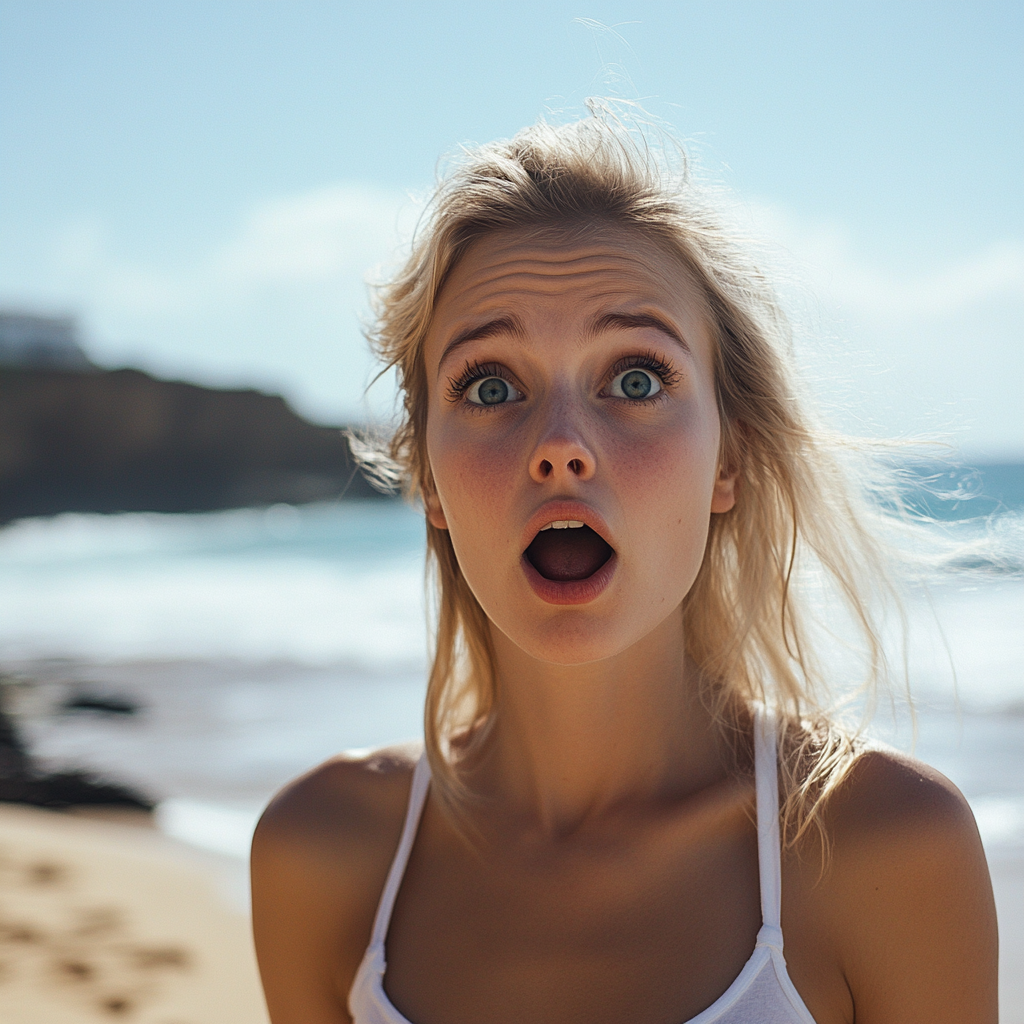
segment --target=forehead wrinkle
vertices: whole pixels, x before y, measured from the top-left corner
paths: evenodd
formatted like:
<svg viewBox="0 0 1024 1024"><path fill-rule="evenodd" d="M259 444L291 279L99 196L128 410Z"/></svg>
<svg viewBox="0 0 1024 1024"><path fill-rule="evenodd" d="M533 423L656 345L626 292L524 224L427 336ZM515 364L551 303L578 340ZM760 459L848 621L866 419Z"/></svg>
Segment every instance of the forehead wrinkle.
<svg viewBox="0 0 1024 1024"><path fill-rule="evenodd" d="M521 268L504 270L499 270L488 276L476 280L470 279L460 290L459 299L473 301L474 296L482 292L486 295L492 290L497 293L515 292L525 288L551 288L563 290L568 280L579 282L584 288L588 282L618 272L606 266L587 269L576 268L571 270L565 269L558 273L552 273L546 270Z"/></svg>
<svg viewBox="0 0 1024 1024"><path fill-rule="evenodd" d="M569 264L593 259L612 258L622 258L624 254L613 253L604 247L597 247L587 250L561 250L556 247L540 247L526 254L516 253L517 246L510 246L505 250L498 250L492 257L492 262L535 262L545 264Z"/></svg>
<svg viewBox="0 0 1024 1024"><path fill-rule="evenodd" d="M653 269L632 253L610 251L603 246L587 251L560 252L542 247L526 255L516 252L516 245L511 245L506 253L494 253L489 260L477 261L465 257L455 269L456 274L469 268L465 290L473 290L505 277L542 277L570 275L589 276L595 274L621 272L623 266L644 276L651 276ZM598 265L583 269L577 265L591 262Z"/></svg>
<svg viewBox="0 0 1024 1024"><path fill-rule="evenodd" d="M493 265L497 276L528 274L532 276L567 275L586 275L621 272L621 263L632 269L640 265L639 261L618 254L602 253L595 253L567 259L522 258L499 263Z"/></svg>
<svg viewBox="0 0 1024 1024"><path fill-rule="evenodd" d="M635 327L659 330L690 356L694 355L688 334L664 298L683 297L695 287L687 268L672 258L672 274L660 259L648 260L642 254L612 246L560 248L542 244L524 254L518 239L509 244L489 247L463 257L444 289L440 304L448 306L448 323L471 320L445 346L438 363L438 370L464 344L501 333L524 341L527 322L515 314L518 307L528 320L540 312L530 300L555 298L578 291L573 297L578 313L582 311L577 303L596 311L577 327L579 343L599 332L601 317L613 316L606 326L614 327L615 314L622 314L619 324L625 332ZM703 322L707 313L698 287L696 315ZM649 324L630 319L649 316Z"/></svg>

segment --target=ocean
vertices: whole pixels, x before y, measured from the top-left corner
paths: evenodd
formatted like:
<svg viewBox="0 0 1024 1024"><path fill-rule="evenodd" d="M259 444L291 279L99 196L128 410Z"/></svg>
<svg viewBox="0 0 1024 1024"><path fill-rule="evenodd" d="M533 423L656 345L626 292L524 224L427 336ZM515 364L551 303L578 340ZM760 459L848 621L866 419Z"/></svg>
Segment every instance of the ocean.
<svg viewBox="0 0 1024 1024"><path fill-rule="evenodd" d="M185 515L68 515L18 522L0 530L0 662L6 702L36 754L52 766L88 768L141 788L159 799L158 822L168 833L198 846L243 858L260 809L279 786L335 752L420 736L426 660L422 516L398 502L368 501ZM1009 562L943 568L910 598L909 677L917 705L916 730L905 707L883 705L874 728L878 736L914 752L953 779L972 803L991 859L1024 855L1024 560L1020 505L1012 493L1019 466L1002 503L985 509L990 518L946 527L965 538L985 530L1001 537Z"/></svg>

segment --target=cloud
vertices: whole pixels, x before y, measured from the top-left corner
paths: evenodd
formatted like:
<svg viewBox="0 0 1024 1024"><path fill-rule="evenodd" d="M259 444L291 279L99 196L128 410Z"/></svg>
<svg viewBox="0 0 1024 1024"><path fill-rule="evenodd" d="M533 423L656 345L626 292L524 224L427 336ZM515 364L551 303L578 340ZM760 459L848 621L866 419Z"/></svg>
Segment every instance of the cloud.
<svg viewBox="0 0 1024 1024"><path fill-rule="evenodd" d="M389 257L400 240L409 236L416 210L411 202L388 191L350 184L341 184L260 205L248 215L238 235L226 243L208 263L209 279L217 283L253 286L268 283L328 281L341 273L364 273L368 265Z"/></svg>
<svg viewBox="0 0 1024 1024"><path fill-rule="evenodd" d="M965 449L970 457L1024 458L1024 416L1018 396L1019 381L1024 378L1024 241L1009 238L937 267L926 257L895 270L883 267L856 249L844 225L809 221L779 207L766 204L745 209L743 228L764 239L766 258L780 276L784 301L797 322L798 350L806 372L833 415L845 428L879 434L942 436Z"/></svg>
<svg viewBox="0 0 1024 1024"><path fill-rule="evenodd" d="M855 251L848 232L840 225L808 223L777 207L763 206L752 210L752 221L797 257L799 266L810 283L844 304L871 317L930 318L954 315L978 303L1009 299L1024 303L1024 241L1005 240L966 256L952 265L929 271L919 271L911 267L900 273L885 272L869 263Z"/></svg>
<svg viewBox="0 0 1024 1024"><path fill-rule="evenodd" d="M93 219L72 224L57 242L56 264L68 274L87 281L92 293L114 312L167 314L213 302L222 302L226 293L238 299L256 288L337 285L340 279L362 278L370 267L392 256L401 243L409 237L417 211L415 204L400 193L359 184L345 183L260 203L250 210L232 234L208 253L200 254L189 264L164 271L143 267L117 257L102 225Z"/></svg>
<svg viewBox="0 0 1024 1024"><path fill-rule="evenodd" d="M150 268L119 260L113 254L113 245L104 224L97 217L83 217L70 224L57 238L54 256L55 273L72 291L89 295L90 299L106 309L132 315L162 312L181 303L181 283L172 275L162 274Z"/></svg>
<svg viewBox="0 0 1024 1024"><path fill-rule="evenodd" d="M394 259L410 238L420 207L404 193L358 183L346 182L255 204L222 241L174 266L158 268L124 258L102 223L92 219L71 224L58 241L54 254L54 274L68 294L77 298L91 339L89 349L100 362L138 364L159 373L215 383L252 384L282 390L303 410L322 419L337 420L363 415L364 390L375 369L359 327L368 307L367 280L378 266ZM377 405L390 406L391 394L384 394Z"/></svg>

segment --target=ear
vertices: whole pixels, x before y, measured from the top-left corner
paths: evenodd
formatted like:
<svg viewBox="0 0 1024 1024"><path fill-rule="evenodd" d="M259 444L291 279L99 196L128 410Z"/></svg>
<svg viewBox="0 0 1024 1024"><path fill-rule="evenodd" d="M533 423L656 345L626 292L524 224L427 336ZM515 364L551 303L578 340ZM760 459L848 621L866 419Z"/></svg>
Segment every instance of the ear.
<svg viewBox="0 0 1024 1024"><path fill-rule="evenodd" d="M725 465L720 465L712 494L711 513L721 513L728 512L734 507L739 486L739 468Z"/></svg>
<svg viewBox="0 0 1024 1024"><path fill-rule="evenodd" d="M432 486L424 488L422 493L426 516L429 523L437 529L448 530L447 520L436 492Z"/></svg>

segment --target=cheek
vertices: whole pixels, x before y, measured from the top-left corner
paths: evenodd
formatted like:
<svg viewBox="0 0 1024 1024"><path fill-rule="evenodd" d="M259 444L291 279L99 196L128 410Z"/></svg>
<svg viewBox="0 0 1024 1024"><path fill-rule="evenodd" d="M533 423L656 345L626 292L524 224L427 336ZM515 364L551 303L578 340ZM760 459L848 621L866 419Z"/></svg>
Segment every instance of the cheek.
<svg viewBox="0 0 1024 1024"><path fill-rule="evenodd" d="M428 418L427 435L427 452L437 493L448 520L449 528L454 542L458 543L459 535L493 517L499 509L508 507L509 465L513 455L513 445L508 433L487 431L469 428L456 417L437 417Z"/></svg>
<svg viewBox="0 0 1024 1024"><path fill-rule="evenodd" d="M510 527L510 512L516 504L516 446L508 431L480 431L471 421L468 428L453 417L448 417L431 428L428 422L427 449L438 498L446 517L448 533L464 578L492 621L501 617L504 597L519 566L518 529Z"/></svg>
<svg viewBox="0 0 1024 1024"><path fill-rule="evenodd" d="M670 424L660 423L656 427L607 436L605 448L606 459L623 494L651 501L665 502L679 508L709 506L718 468L718 452L720 436L717 414L710 416L698 406L681 408Z"/></svg>
<svg viewBox="0 0 1024 1024"><path fill-rule="evenodd" d="M670 570L665 584L675 590L677 580L692 580L703 558L711 512L711 504L718 467L719 432L717 414L712 419L693 410L682 414L671 430L640 432L611 442L605 454L616 482L615 487L634 541L645 552L641 560L649 571L657 572L658 563Z"/></svg>

